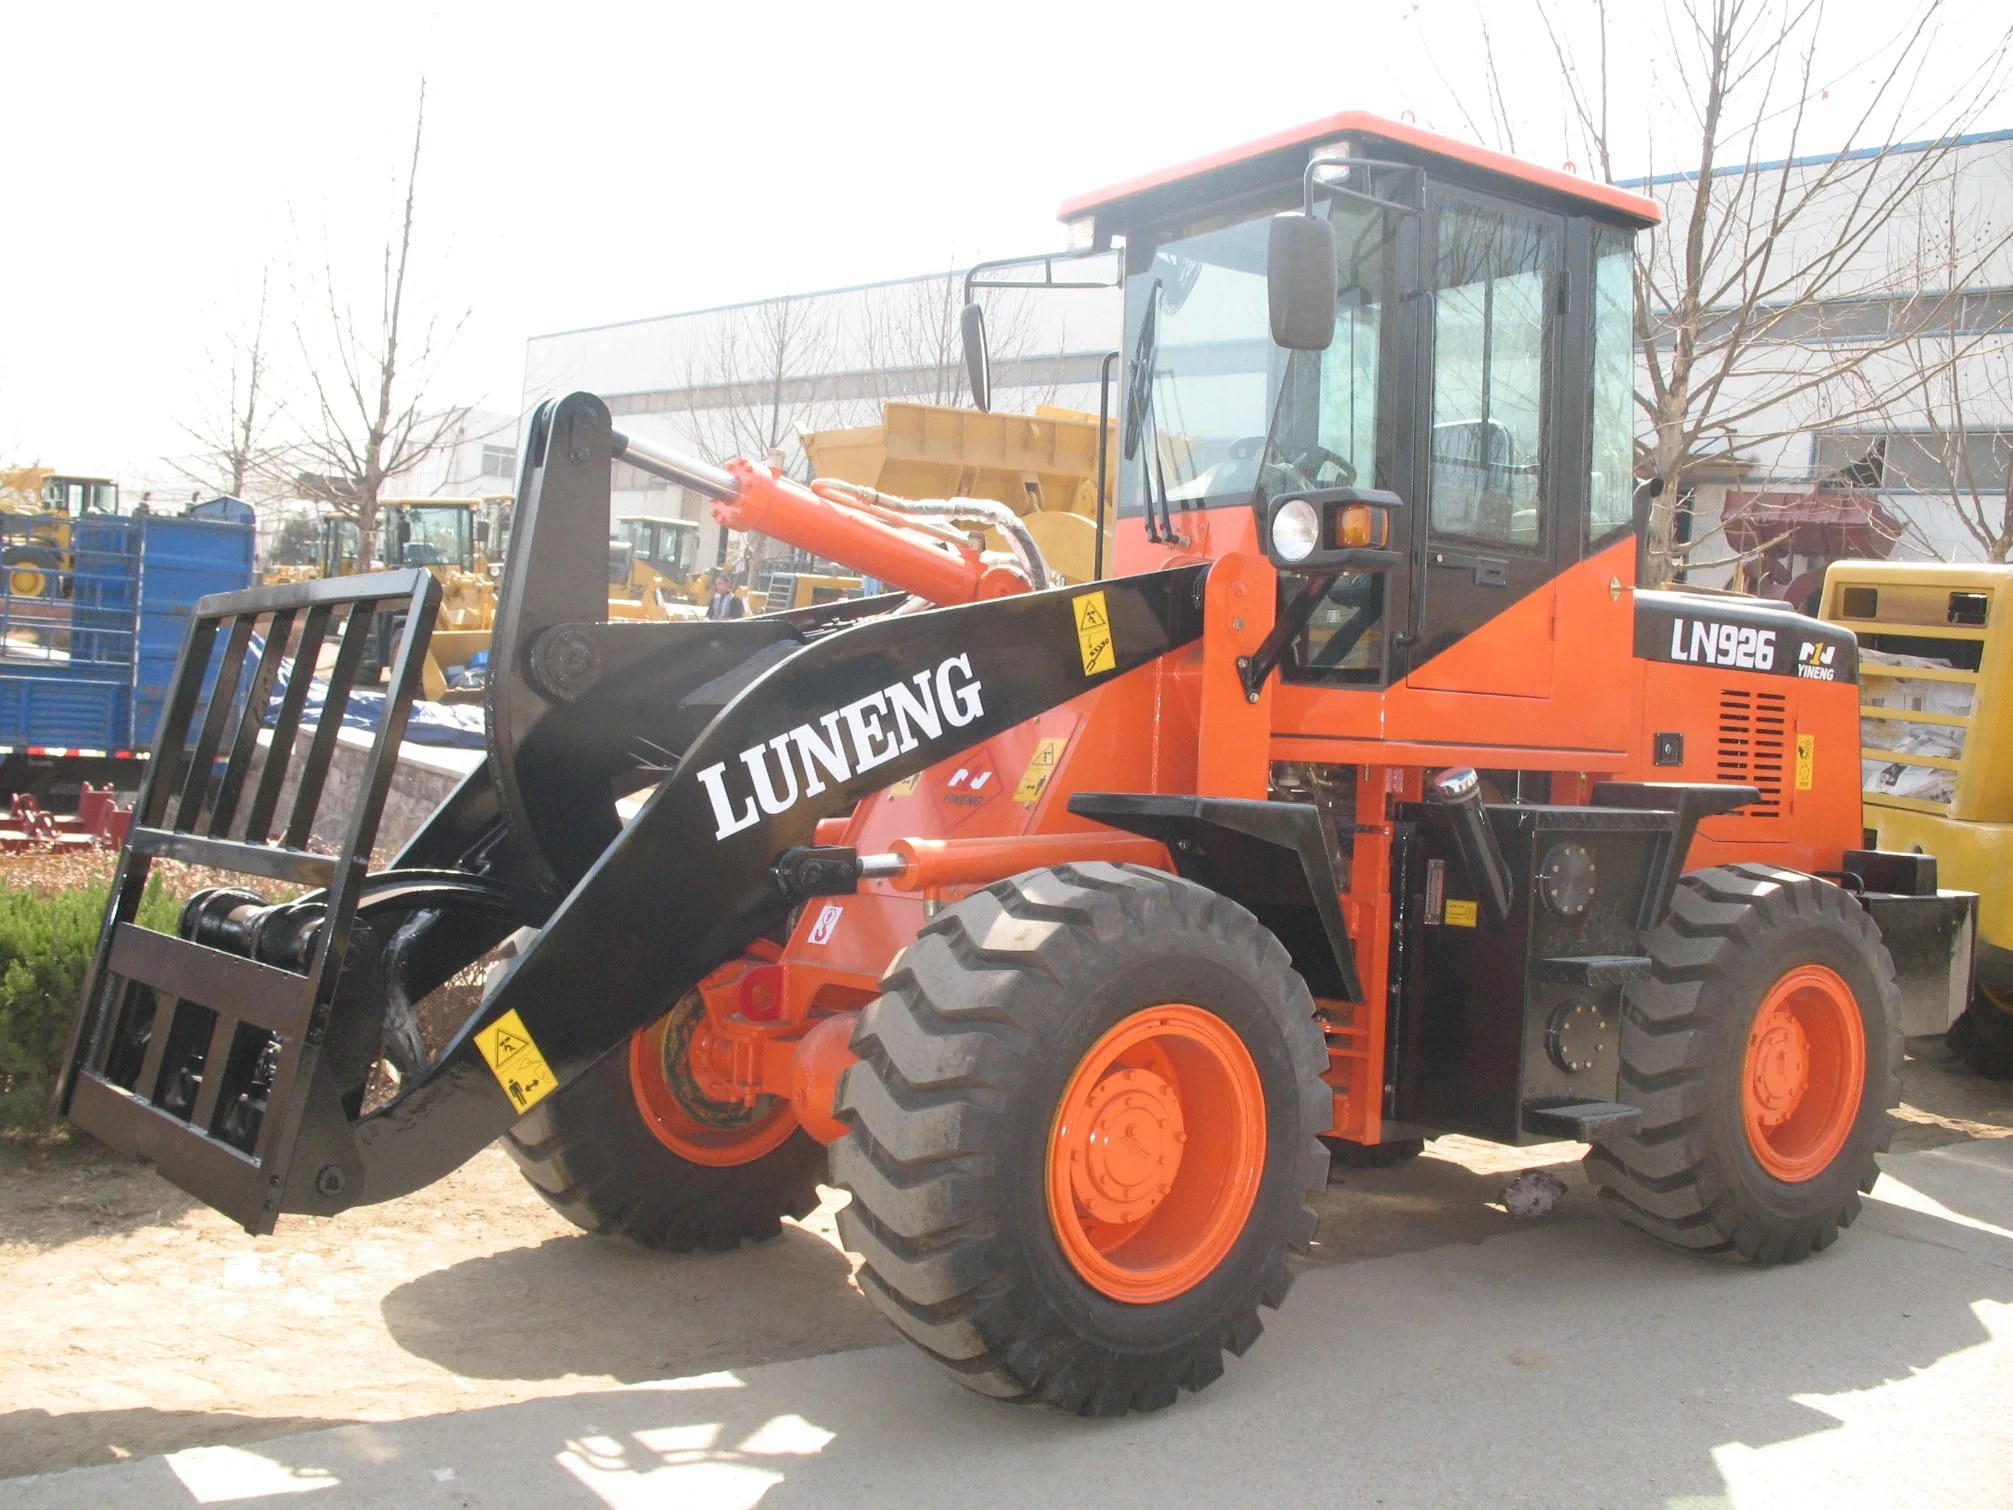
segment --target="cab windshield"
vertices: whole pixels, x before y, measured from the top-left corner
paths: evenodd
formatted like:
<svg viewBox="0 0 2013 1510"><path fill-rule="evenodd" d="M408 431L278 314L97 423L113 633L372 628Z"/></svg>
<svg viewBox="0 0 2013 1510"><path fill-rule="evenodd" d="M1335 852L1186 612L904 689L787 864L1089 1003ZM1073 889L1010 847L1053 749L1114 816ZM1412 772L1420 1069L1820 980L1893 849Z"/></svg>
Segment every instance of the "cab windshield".
<svg viewBox="0 0 2013 1510"><path fill-rule="evenodd" d="M403 524L393 523L389 564L396 566L459 566L466 569L471 561L471 508L450 506L407 506L399 511Z"/></svg>
<svg viewBox="0 0 2013 1510"><path fill-rule="evenodd" d="M1384 210L1332 199L1315 209L1337 227L1337 317L1336 338L1324 352L1288 352L1271 342L1266 279L1268 220L1258 219L1163 243L1146 269L1128 276L1126 312L1127 386L1119 494L1119 514L1137 516L1163 500L1172 512L1247 503L1286 489L1378 484L1386 465L1379 439L1380 356L1395 258L1391 224Z"/></svg>

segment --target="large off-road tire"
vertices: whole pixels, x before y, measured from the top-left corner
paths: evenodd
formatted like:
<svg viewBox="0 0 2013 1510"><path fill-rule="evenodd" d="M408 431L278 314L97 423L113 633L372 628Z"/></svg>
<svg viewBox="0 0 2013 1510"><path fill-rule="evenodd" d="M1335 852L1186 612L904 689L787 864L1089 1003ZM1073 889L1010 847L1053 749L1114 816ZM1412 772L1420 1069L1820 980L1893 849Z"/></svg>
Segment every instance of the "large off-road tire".
<svg viewBox="0 0 2013 1510"><path fill-rule="evenodd" d="M20 546L8 549L0 559L0 567L4 567L7 593L16 598L56 597L62 590L60 560L55 552L40 546Z"/></svg>
<svg viewBox="0 0 2013 1510"><path fill-rule="evenodd" d="M1221 1375L1223 1350L1242 1354L1261 1332L1258 1306L1279 1306L1291 1282L1287 1250L1308 1244L1316 1223L1305 1197L1324 1186L1327 1156L1317 1139L1333 1109L1311 997L1281 944L1244 909L1205 888L1152 869L1096 863L1027 872L945 907L891 966L852 1040L860 1060L842 1078L837 1113L850 1132L833 1145L833 1175L854 1197L839 1217L846 1248L865 1257L860 1283L884 1315L960 1382L988 1395L1102 1417L1163 1407Z"/></svg>
<svg viewBox="0 0 2013 1510"><path fill-rule="evenodd" d="M699 999L692 995L668 1017L532 1108L506 1135L505 1148L528 1180L557 1212L586 1231L625 1236L648 1246L686 1252L699 1247L719 1251L778 1235L783 1216L802 1217L818 1204L817 1182L826 1176L825 1149L798 1127L786 1103L759 1108L752 1117L704 1100L677 1071L679 1027L689 1027Z"/></svg>
<svg viewBox="0 0 2013 1510"><path fill-rule="evenodd" d="M1888 1110L1899 1100L1899 1003L1892 962L1874 923L1848 893L1816 877L1759 864L1736 864L1686 874L1650 944L1653 975L1629 988L1623 1022L1618 1100L1643 1109L1641 1132L1596 1146L1585 1158L1585 1168L1604 1205L1626 1222L1678 1247L1758 1263L1794 1262L1830 1245L1859 1212L1861 1192L1872 1189L1890 1133Z"/></svg>
<svg viewBox="0 0 2013 1510"><path fill-rule="evenodd" d="M2013 1079L2013 998L2004 1004L1984 986L1978 986L1966 1010L1949 1029L1945 1037L1945 1044L1957 1058L1974 1072L1992 1079Z"/></svg>

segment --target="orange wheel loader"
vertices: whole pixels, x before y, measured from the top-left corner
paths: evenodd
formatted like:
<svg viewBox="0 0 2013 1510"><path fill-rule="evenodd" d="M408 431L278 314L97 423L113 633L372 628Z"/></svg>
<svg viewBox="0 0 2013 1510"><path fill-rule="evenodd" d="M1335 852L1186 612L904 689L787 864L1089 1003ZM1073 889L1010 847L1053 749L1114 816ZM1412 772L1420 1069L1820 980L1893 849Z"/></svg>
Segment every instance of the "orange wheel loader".
<svg viewBox="0 0 2013 1510"><path fill-rule="evenodd" d="M956 1380L988 1395L1100 1416L1160 1407L1216 1378L1284 1299L1331 1157L1390 1163L1446 1131L1513 1144L1581 1139L1589 1177L1614 1215L1668 1244L1763 1264L1799 1260L1834 1241L1877 1176L1907 1023L1962 1009L1975 898L1938 890L1932 858L1870 851L1861 837L1855 637L1770 603L1636 588L1642 504L1632 481L1632 240L1657 218L1650 201L1363 114L1344 114L1077 201L1064 214L1126 292L1110 576L1061 586L1009 509L986 550L984 500L921 501L680 456L619 433L591 394L545 403L532 419L493 639L486 761L380 870L375 831L439 589L424 570L282 586L208 599L191 631L84 996L61 1094L70 1118L256 1231L414 1192L500 1137L539 1193L579 1226L670 1248L732 1248L808 1211L824 1178L851 1192L840 1225L873 1305ZM605 541L615 460L708 495L723 525L770 534L888 585L885 595L727 622L607 622ZM329 757L373 615L411 605L362 779L334 789ZM173 937L134 922L151 861L166 856L242 876L189 902ZM451 1030L422 1034L418 1007L515 940ZM339 814L340 843L310 847L318 809ZM984 395L983 314L973 307L970 358Z"/></svg>

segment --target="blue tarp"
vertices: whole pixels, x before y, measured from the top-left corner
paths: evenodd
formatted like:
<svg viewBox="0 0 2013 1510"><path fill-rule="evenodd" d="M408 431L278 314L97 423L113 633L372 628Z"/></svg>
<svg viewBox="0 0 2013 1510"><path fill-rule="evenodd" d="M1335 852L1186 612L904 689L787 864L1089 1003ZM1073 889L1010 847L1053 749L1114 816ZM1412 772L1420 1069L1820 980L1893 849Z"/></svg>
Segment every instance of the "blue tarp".
<svg viewBox="0 0 2013 1510"><path fill-rule="evenodd" d="M467 749L486 748L486 715L480 705L454 705L415 700L408 716L405 739L417 743ZM387 694L353 689L343 712L342 723L348 727L375 730L382 718ZM305 724L319 721L327 684L317 679L312 685L302 719ZM269 713L267 722L273 722L273 713Z"/></svg>
<svg viewBox="0 0 2013 1510"><path fill-rule="evenodd" d="M405 739L417 743L465 749L486 748L486 715L482 706L442 704L415 699L408 716ZM340 718L344 726L374 731L383 717L386 693L352 688ZM295 664L290 658L283 662L262 720L267 727L274 726ZM328 683L323 679L312 679L301 718L303 726L319 723L325 703ZM254 635L250 653L254 660L263 653L262 639Z"/></svg>

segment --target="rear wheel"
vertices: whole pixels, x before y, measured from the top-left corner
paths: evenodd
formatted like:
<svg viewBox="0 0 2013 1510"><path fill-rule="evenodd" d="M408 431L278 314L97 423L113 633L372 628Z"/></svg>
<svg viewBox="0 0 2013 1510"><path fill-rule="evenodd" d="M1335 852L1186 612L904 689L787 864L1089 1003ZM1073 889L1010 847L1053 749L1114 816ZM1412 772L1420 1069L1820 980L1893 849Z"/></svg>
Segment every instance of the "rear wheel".
<svg viewBox="0 0 2013 1510"><path fill-rule="evenodd" d="M801 1130L787 1103L768 1099L754 1107L707 1098L691 1070L693 1038L705 1032L704 1004L694 992L658 1022L634 1035L627 1049L611 1052L583 1076L535 1106L507 1133L505 1147L526 1177L555 1210L587 1231L624 1235L649 1246L685 1251L701 1247L719 1251L778 1234L783 1216L801 1217L818 1205L817 1183L826 1170L825 1149Z"/></svg>
<svg viewBox="0 0 2013 1510"><path fill-rule="evenodd" d="M1280 1305L1291 1279L1285 1254L1311 1240L1315 1220L1304 1199L1324 1184L1326 1156L1316 1138L1333 1110L1311 998L1281 944L1241 907L1189 881L1137 867L1085 863L1038 871L995 884L944 909L895 962L858 1028L837 1108L850 1133L833 1146L833 1176L854 1195L839 1217L846 1246L866 1258L860 1282L885 1316L962 1383L985 1394L1097 1416L1158 1408L1220 1376L1224 1349L1241 1354L1261 1332L1257 1307Z"/></svg>
<svg viewBox="0 0 2013 1510"><path fill-rule="evenodd" d="M1991 1079L2013 1079L2013 993L1998 992L1981 985L1976 988L1967 1009L1947 1031L1945 1043L1968 1068Z"/></svg>
<svg viewBox="0 0 2013 1510"><path fill-rule="evenodd" d="M9 595L18 598L48 597L57 595L61 564L54 553L41 547L25 546L9 549L4 555L4 567Z"/></svg>
<svg viewBox="0 0 2013 1510"><path fill-rule="evenodd" d="M1651 944L1653 977L1630 988L1624 1019L1618 1099L1644 1111L1640 1133L1598 1145L1585 1158L1586 1169L1603 1202L1624 1221L1677 1246L1760 1263L1794 1262L1828 1246L1858 1215L1860 1193L1872 1188L1889 1134L1888 1110L1899 1100L1898 994L1891 961L1872 921L1844 890L1811 876L1757 864L1739 864L1684 875Z"/></svg>

